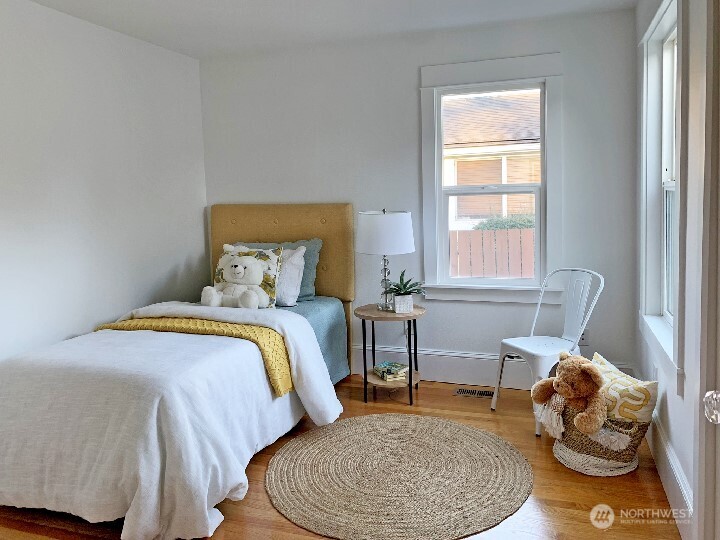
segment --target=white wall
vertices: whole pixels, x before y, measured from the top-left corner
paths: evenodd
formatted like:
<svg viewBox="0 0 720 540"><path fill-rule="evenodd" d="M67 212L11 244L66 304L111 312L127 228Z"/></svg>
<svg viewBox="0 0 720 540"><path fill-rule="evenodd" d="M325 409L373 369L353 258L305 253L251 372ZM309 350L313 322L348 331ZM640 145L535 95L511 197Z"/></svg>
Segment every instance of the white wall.
<svg viewBox="0 0 720 540"><path fill-rule="evenodd" d="M203 211L206 202L198 61L90 24L25 0L0 0L0 203L0 358L93 329L100 322L110 321L130 309L154 301L169 299L196 299L207 274Z"/></svg>
<svg viewBox="0 0 720 540"><path fill-rule="evenodd" d="M419 71L421 66L561 51L564 59L564 264L591 267L605 274L607 284L590 327L590 345L620 363L632 363L636 355L635 292L636 288L635 141L636 106L634 13L630 10L513 24L422 33L290 50L249 57L240 56L201 61L201 72L208 203L350 201L358 210L386 208L412 210L419 252L390 259L394 277L405 267L414 276L422 276ZM419 324L420 348L498 354L500 339L529 331L533 309L532 305L427 301L428 315ZM379 258L357 255L357 305L377 300ZM402 346L401 329L379 325L380 345ZM466 371L454 377L467 382L472 374ZM440 371L447 359L433 357Z"/></svg>
<svg viewBox="0 0 720 540"><path fill-rule="evenodd" d="M638 43L640 42L656 14L661 4L664 3L663 0L639 0L636 9L636 36Z"/></svg>

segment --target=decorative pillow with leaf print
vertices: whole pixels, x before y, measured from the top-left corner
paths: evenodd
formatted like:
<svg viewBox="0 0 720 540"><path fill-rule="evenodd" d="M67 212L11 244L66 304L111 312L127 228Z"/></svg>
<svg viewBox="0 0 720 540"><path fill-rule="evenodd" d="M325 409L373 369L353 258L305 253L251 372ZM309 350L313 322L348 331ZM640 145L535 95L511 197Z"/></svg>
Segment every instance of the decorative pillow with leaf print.
<svg viewBox="0 0 720 540"><path fill-rule="evenodd" d="M239 249L229 244L224 246L224 252L218 263L215 274L215 289L220 298L208 303L202 302L206 305L220 305L228 307L268 308L274 308L276 303L276 293L277 281L281 260L282 248L270 250L250 249Z"/></svg>

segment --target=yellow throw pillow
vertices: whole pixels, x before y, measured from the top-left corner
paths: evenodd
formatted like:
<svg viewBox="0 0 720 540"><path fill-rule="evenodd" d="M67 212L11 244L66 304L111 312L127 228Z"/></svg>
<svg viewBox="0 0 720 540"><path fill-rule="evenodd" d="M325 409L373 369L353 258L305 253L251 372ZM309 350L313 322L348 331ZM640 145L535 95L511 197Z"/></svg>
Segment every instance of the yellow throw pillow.
<svg viewBox="0 0 720 540"><path fill-rule="evenodd" d="M652 418L652 414L656 404L658 384L656 381L647 382L636 379L624 373L596 352L593 357L593 362L600 370L605 381L603 388L606 397L608 412L608 418L625 421L650 422Z"/></svg>

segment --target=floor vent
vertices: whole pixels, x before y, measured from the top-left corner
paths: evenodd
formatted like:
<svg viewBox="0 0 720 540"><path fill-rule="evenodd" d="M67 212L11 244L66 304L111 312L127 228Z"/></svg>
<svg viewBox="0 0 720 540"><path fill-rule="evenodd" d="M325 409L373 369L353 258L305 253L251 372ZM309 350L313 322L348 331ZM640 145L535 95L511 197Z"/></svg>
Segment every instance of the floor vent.
<svg viewBox="0 0 720 540"><path fill-rule="evenodd" d="M482 390L466 388L457 388L454 395L459 396L467 397L484 398L492 398L493 394L493 391L487 390Z"/></svg>

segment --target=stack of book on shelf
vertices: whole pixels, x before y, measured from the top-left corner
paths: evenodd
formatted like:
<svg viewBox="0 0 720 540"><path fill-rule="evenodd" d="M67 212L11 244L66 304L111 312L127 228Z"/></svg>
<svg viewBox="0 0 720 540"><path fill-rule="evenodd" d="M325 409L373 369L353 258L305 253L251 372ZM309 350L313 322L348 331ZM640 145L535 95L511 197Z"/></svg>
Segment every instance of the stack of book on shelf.
<svg viewBox="0 0 720 540"><path fill-rule="evenodd" d="M386 381L392 381L405 380L409 368L408 365L386 361L376 365L373 369L375 374L382 379Z"/></svg>

